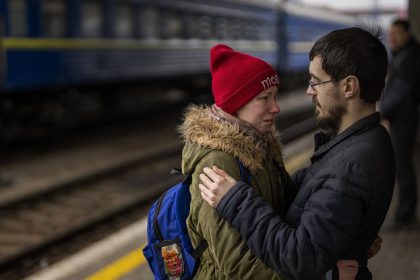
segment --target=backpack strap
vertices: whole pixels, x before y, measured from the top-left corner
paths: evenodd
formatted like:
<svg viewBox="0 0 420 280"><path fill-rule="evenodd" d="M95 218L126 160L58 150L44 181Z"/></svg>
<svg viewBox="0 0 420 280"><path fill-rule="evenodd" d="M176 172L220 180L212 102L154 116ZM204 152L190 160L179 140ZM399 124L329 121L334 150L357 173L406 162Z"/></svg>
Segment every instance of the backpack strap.
<svg viewBox="0 0 420 280"><path fill-rule="evenodd" d="M159 198L157 202L155 212L153 216L153 228L155 233L160 241L161 242L165 241L164 240L163 235L160 228L158 220L158 216L160 212L162 205L164 199L167 193L168 192L164 192ZM183 175L180 169L172 169L170 173L172 175ZM192 179L191 175L187 174L189 175L186 175L183 181L183 183L190 184Z"/></svg>
<svg viewBox="0 0 420 280"><path fill-rule="evenodd" d="M251 185L252 174L251 173L243 164L237 157L236 159L240 170L240 174L242 181L249 185Z"/></svg>
<svg viewBox="0 0 420 280"><path fill-rule="evenodd" d="M208 244L206 240L204 238L197 247L191 254L194 259L197 260L201 257L204 252L208 247Z"/></svg>
<svg viewBox="0 0 420 280"><path fill-rule="evenodd" d="M157 203L156 209L153 218L153 228L155 233L160 241L161 242L165 241L164 240L163 236L160 229L159 224L157 220L158 216L159 215L163 200L166 194L166 191L159 199Z"/></svg>

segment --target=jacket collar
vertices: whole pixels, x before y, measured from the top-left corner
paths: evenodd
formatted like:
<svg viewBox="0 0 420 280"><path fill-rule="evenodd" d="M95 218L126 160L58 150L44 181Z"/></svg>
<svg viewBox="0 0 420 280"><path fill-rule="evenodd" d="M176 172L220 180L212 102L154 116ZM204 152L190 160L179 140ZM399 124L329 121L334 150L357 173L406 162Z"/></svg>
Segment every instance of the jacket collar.
<svg viewBox="0 0 420 280"><path fill-rule="evenodd" d="M351 136L364 129L366 129L379 124L380 118L380 113L376 112L358 121L341 133L334 137L330 135L320 132L315 134L314 138L315 144L315 153L312 155L311 160L312 162L318 157L326 153L330 150L335 146Z"/></svg>
<svg viewBox="0 0 420 280"><path fill-rule="evenodd" d="M271 132L263 137L252 129L246 127L234 121L223 118L219 115L214 113L211 107L204 107L192 105L186 109L183 123L177 128L184 142L193 144L207 148L220 150L237 158L253 173L260 169L264 160L275 160L279 165L283 166L283 159L279 133L273 128Z"/></svg>

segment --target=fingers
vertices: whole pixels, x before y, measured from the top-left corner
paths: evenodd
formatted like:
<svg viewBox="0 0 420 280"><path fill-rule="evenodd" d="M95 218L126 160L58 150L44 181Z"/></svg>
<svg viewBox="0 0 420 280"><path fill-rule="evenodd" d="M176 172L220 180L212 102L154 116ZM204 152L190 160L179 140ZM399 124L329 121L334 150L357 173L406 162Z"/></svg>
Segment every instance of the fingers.
<svg viewBox="0 0 420 280"><path fill-rule="evenodd" d="M211 207L216 208L221 197L220 193L220 189L217 188L217 184L212 181L215 180L216 182L220 181L220 177L212 180L205 174L209 174L213 171L211 169L206 167L202 170L207 173L201 173L199 176L201 183L198 185L201 193L202 198L208 203ZM213 178L216 177L212 174ZM203 170L208 169L205 171ZM221 176L216 175L219 177Z"/></svg>
<svg viewBox="0 0 420 280"><path fill-rule="evenodd" d="M378 235L373 242L373 244L375 244L377 246L381 247L381 245L383 242L383 241L382 237Z"/></svg>
<svg viewBox="0 0 420 280"><path fill-rule="evenodd" d="M345 267L358 268L358 262L355 260L340 260L337 262L337 266L340 267Z"/></svg>
<svg viewBox="0 0 420 280"><path fill-rule="evenodd" d="M368 251L367 257L370 258L374 256L380 251L381 247L382 246L371 245L371 246Z"/></svg>
<svg viewBox="0 0 420 280"><path fill-rule="evenodd" d="M215 201L214 196L210 190L206 188L203 184L199 184L199 188L201 193L200 194L204 201L206 201L211 207L216 208L217 206L217 201Z"/></svg>
<svg viewBox="0 0 420 280"><path fill-rule="evenodd" d="M227 173L220 169L215 167L211 168L205 167L202 172L199 176L200 182L199 187L203 200L208 203L211 207L216 208L219 203L222 199L225 194L235 185L236 181L227 174Z"/></svg>
<svg viewBox="0 0 420 280"><path fill-rule="evenodd" d="M376 246L375 244L372 244L368 251L368 257L369 255L371 256L375 255L380 249L380 246Z"/></svg>
<svg viewBox="0 0 420 280"><path fill-rule="evenodd" d="M381 248L381 243L377 244L373 244L372 246L375 250L377 253Z"/></svg>
<svg viewBox="0 0 420 280"><path fill-rule="evenodd" d="M370 258L376 255L381 249L381 244L383 243L383 239L379 236L377 236L373 242L371 246L368 251L367 257Z"/></svg>
<svg viewBox="0 0 420 280"><path fill-rule="evenodd" d="M225 179L226 181L231 182L235 182L237 181L223 170L217 167L218 166L213 166L213 171L221 177Z"/></svg>
<svg viewBox="0 0 420 280"><path fill-rule="evenodd" d="M211 182L215 182L216 183L222 181L224 177L215 172L214 170L208 167L206 167L203 169L203 173L200 174L200 178L207 187L210 187L206 184L210 181L206 181L206 182L202 180L202 174L205 178L206 176ZM224 172L223 170L219 169L219 170Z"/></svg>
<svg viewBox="0 0 420 280"><path fill-rule="evenodd" d="M202 183L205 187L209 189L213 189L213 180L208 177L207 174L208 173L201 173L199 176L200 179ZM205 172L204 170L206 169L205 167L203 171Z"/></svg>
<svg viewBox="0 0 420 280"><path fill-rule="evenodd" d="M337 266L339 271L339 280L353 280L355 279L358 272L358 262L355 260L341 260L337 262Z"/></svg>
<svg viewBox="0 0 420 280"><path fill-rule="evenodd" d="M357 275L358 271L357 269L349 268L345 268L340 271L339 269L339 280L355 280Z"/></svg>
<svg viewBox="0 0 420 280"><path fill-rule="evenodd" d="M213 166L213 168L214 172L215 172L219 175L223 177L224 177L228 176L226 172L225 171L221 169L216 166Z"/></svg>

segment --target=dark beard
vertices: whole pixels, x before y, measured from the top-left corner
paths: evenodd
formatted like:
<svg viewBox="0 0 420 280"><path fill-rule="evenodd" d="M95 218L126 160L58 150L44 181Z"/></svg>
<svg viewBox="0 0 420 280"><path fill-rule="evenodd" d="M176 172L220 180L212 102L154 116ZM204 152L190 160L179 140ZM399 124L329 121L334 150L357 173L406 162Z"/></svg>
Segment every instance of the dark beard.
<svg viewBox="0 0 420 280"><path fill-rule="evenodd" d="M343 115L346 111L346 109L341 106L335 106L331 108L330 108L328 116L324 117L320 117L316 112L315 114L317 123L322 132L334 136L336 135L341 124L342 117Z"/></svg>

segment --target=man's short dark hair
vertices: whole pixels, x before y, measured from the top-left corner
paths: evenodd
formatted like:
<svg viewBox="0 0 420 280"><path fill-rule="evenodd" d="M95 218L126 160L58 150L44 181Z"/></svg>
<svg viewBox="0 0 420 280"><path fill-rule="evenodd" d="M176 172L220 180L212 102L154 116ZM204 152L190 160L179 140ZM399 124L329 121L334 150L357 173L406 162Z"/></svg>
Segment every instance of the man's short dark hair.
<svg viewBox="0 0 420 280"><path fill-rule="evenodd" d="M404 19L397 19L392 22L391 26L399 26L405 30L405 31L410 32L410 24L408 20Z"/></svg>
<svg viewBox="0 0 420 280"><path fill-rule="evenodd" d="M375 31L371 31L358 27L352 27L336 30L331 32L317 40L310 52L309 57L311 62L315 56L321 56L322 68L333 80L340 80L350 75L354 75L358 78L360 85L360 95L361 99L368 103L376 103L380 98L385 85L385 78L387 73L388 61L386 48L379 38L382 32L379 28Z"/></svg>

